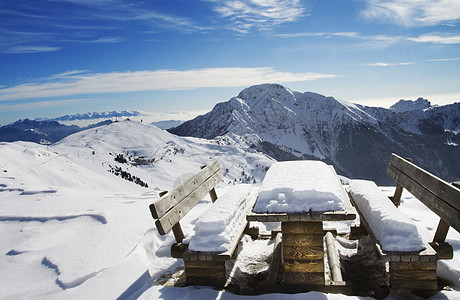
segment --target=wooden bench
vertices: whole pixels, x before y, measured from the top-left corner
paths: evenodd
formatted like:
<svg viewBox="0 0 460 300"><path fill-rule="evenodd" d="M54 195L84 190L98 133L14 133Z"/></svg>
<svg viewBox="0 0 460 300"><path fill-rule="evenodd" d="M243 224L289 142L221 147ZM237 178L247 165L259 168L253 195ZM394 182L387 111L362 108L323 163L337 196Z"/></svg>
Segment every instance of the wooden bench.
<svg viewBox="0 0 460 300"><path fill-rule="evenodd" d="M432 244L423 240L424 249L416 252L410 251L384 251L363 213L363 206L353 197L352 186L350 184L350 196L360 217L361 224L366 228L370 236L374 239L377 252L381 259L389 262L389 279L391 288L412 290L422 295L431 295L437 292L438 288L436 271L438 259L448 259L453 257L452 247L445 242L446 237L449 226L459 231L460 215L459 211L460 203L460 190L402 158L394 154L391 157L387 173L396 180L397 185L394 197L389 198L393 203L388 210L395 209L399 205L402 192L404 187L428 207L442 218L441 219ZM375 193L382 193L377 188Z"/></svg>
<svg viewBox="0 0 460 300"><path fill-rule="evenodd" d="M156 221L155 223L160 235L165 235L172 229L176 242L171 247L171 255L175 258L181 258L184 260L186 281L186 285L199 285L222 286L226 283L226 273L225 262L235 256L238 243L244 232L253 235L258 235L257 227L249 229L249 224L246 220L245 212L243 212L243 221L239 223L237 228L238 234L234 237L228 250L223 252L203 251L195 252L188 249L189 244L184 242L185 237L179 221L207 194L209 193L213 203L211 208L215 205L218 200L214 187L220 182L223 176L217 161L216 161L208 166L202 167L201 171L170 192L165 192L160 194L160 198L150 205L150 209L152 216ZM240 199L240 201L255 201L256 193L249 195L255 199ZM208 211L203 214L209 213L213 213Z"/></svg>

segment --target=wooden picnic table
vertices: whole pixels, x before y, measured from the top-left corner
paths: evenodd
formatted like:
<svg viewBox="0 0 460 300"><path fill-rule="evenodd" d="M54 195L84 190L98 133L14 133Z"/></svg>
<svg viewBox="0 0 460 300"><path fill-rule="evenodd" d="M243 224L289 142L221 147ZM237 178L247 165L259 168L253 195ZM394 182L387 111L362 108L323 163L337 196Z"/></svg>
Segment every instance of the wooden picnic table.
<svg viewBox="0 0 460 300"><path fill-rule="evenodd" d="M339 191L342 202L341 208L336 210L323 210L294 211L286 206L286 211L266 212L261 212L257 202L262 201L258 198L251 214L247 215L247 221L274 222L281 222L282 244L282 253L281 262L283 269L283 284L318 286L330 285L334 278L327 282L325 275L325 269L324 258L325 254L324 245L323 221L337 221L352 220L356 218L356 212L352 206L347 194L340 183L340 180L332 167L318 161L310 162L304 168L313 168L312 172L317 172L316 167L321 167L320 177L307 175L303 178L303 173L293 174L295 180L299 179L304 185L306 190L296 191L303 194L329 192L324 190L328 188L329 183L319 184L317 180L321 181L323 175L325 180L333 181L334 188ZM288 175L283 172L270 172L270 168L262 184L261 191L264 191L264 183L273 182L270 177L284 177ZM296 162L296 168L302 168L305 161ZM295 195L288 194L284 200L288 200L289 195L295 199ZM308 191L311 183L312 191ZM283 190L278 188L275 193ZM320 200L327 202L327 198ZM319 164L324 164L327 169ZM265 185L265 189L270 188ZM285 162L274 164L281 164Z"/></svg>

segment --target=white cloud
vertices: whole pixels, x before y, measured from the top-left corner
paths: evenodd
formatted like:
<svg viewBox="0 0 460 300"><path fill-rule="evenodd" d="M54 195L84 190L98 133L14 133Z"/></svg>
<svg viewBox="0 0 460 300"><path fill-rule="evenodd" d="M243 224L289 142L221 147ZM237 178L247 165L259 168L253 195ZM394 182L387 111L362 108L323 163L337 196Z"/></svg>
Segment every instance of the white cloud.
<svg viewBox="0 0 460 300"><path fill-rule="evenodd" d="M40 109L50 108L54 108L64 106L66 107L73 104L77 104L81 103L90 102L92 99L59 99L57 100L53 100L33 102L6 104L0 104L0 111L4 112L11 111L26 111Z"/></svg>
<svg viewBox="0 0 460 300"><path fill-rule="evenodd" d="M426 61L435 62L444 62L455 61L459 61L460 59L460 57L456 58L447 58L431 59L430 59Z"/></svg>
<svg viewBox="0 0 460 300"><path fill-rule="evenodd" d="M295 21L305 14L305 8L301 5L299 0L226 0L224 1L212 1L214 4L214 10L223 18L229 19L231 23L228 28L241 33L247 33L251 28L262 29L269 29L278 24Z"/></svg>
<svg viewBox="0 0 460 300"><path fill-rule="evenodd" d="M450 35L442 34L444 35L434 34L424 34L417 37L412 37L408 38L408 40L416 42L425 43L446 44L460 44L460 35Z"/></svg>
<svg viewBox="0 0 460 300"><path fill-rule="evenodd" d="M12 54L18 54L35 53L48 52L52 52L61 50L61 47L55 47L37 46L14 46L10 48L5 52Z"/></svg>
<svg viewBox="0 0 460 300"><path fill-rule="evenodd" d="M385 67L400 66L413 65L416 63L412 62L405 62L395 63L379 62L375 62L377 63L373 63L363 64L367 66Z"/></svg>
<svg viewBox="0 0 460 300"><path fill-rule="evenodd" d="M269 67L261 67L259 68L215 68L184 70L186 71L170 70L101 73L84 73L80 71L71 71L62 73L60 77L56 75L49 77L47 82L29 83L0 89L0 101L49 97L56 97L86 94L94 94L167 90L187 90L210 87L239 87L270 82L280 83L306 81L338 77L337 75L317 73L301 73L281 72Z"/></svg>
<svg viewBox="0 0 460 300"><path fill-rule="evenodd" d="M460 1L456 0L366 0L368 6L362 11L362 15L369 20L383 21L406 26L423 26L440 24L444 22L460 21Z"/></svg>

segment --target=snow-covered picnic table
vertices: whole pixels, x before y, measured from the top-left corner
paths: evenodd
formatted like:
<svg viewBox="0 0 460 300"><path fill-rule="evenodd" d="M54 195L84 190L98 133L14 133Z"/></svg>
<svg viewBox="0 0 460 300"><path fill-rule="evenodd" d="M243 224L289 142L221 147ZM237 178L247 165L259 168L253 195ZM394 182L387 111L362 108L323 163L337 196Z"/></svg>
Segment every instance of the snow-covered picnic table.
<svg viewBox="0 0 460 300"><path fill-rule="evenodd" d="M276 222L281 222L282 242L282 261L284 272L284 284L325 285L329 284L325 278L324 252L323 241L323 221L352 220L356 218L356 214L340 181L333 168L320 161L287 161L273 164L264 178L251 214L247 216L247 221Z"/></svg>

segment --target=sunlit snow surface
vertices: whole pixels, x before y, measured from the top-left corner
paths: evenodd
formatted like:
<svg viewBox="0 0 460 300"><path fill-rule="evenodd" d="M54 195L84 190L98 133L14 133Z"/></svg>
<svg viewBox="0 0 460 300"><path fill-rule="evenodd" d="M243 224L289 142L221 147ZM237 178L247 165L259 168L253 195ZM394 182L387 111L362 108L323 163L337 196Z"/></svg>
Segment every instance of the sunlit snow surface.
<svg viewBox="0 0 460 300"><path fill-rule="evenodd" d="M204 140L179 138L151 126L133 122L121 122L71 135L58 144L47 147L31 143L0 143L0 299L209 299L355 299L359 298L313 292L294 295L239 296L203 287L164 287L161 282L184 265L182 261L170 257L170 246L174 240L172 233L162 236L158 234L148 208L161 190L169 190L199 170L200 166L218 159L225 177L217 188L217 194L222 195L232 186L249 174L255 174L250 183L259 184L272 160L264 156L243 151L232 145L220 145ZM404 193L401 208L415 223L421 235L431 241L439 219L410 195ZM454 290L441 292L449 299L460 298L460 234L451 229L447 238L455 250L454 259L439 262L439 274L455 283ZM206 196L181 222L185 234L190 238L198 218L212 203ZM156 159L152 163L142 167L114 162L114 153ZM109 172L109 165L121 167L149 184L148 189L122 179ZM270 253L268 245L254 243L245 238L243 248L251 252ZM384 188L385 193L390 194L394 188ZM241 260L245 262L244 251Z"/></svg>

